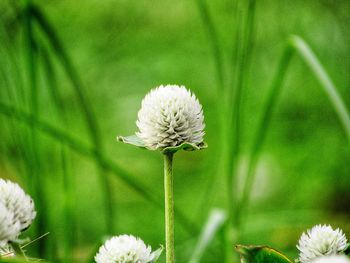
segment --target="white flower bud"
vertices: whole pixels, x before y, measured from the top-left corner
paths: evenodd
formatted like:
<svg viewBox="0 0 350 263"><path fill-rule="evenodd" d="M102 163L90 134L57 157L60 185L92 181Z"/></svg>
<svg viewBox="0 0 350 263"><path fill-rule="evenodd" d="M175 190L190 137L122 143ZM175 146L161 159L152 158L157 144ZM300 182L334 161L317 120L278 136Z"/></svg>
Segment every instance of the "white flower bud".
<svg viewBox="0 0 350 263"><path fill-rule="evenodd" d="M10 181L5 181L7 180L0 179L0 201L7 209L13 213L14 217L14 221L18 221L20 225L20 230L22 231L28 228L31 224L36 216L36 212L34 208L34 203L30 196L27 195L19 185Z"/></svg>
<svg viewBox="0 0 350 263"><path fill-rule="evenodd" d="M315 225L312 229L307 231L307 233L303 233L301 237L297 246L300 252L299 259L301 263L306 263L311 262L318 257L334 255L338 254L345 250L347 245L347 240L342 230L339 229L333 230L331 226L321 225Z"/></svg>
<svg viewBox="0 0 350 263"><path fill-rule="evenodd" d="M143 100L141 108L138 114L137 125L140 131L135 134L143 140L146 147L153 150L177 146L183 143L190 143L195 145L199 145L203 143L204 129L205 126L203 113L201 105L193 93L192 93L183 86L171 85L162 86L162 85L148 92Z"/></svg>
<svg viewBox="0 0 350 263"><path fill-rule="evenodd" d="M5 207L5 205L0 202L0 248L4 248L4 250L8 242L16 239L18 236L20 232L20 224L18 221L14 220L14 214Z"/></svg>
<svg viewBox="0 0 350 263"><path fill-rule="evenodd" d="M98 252L95 257L95 261L98 263L148 263L155 262L159 256L160 253L159 250L152 252L151 246L146 246L142 240L131 235L121 235L113 237L105 242L100 248Z"/></svg>

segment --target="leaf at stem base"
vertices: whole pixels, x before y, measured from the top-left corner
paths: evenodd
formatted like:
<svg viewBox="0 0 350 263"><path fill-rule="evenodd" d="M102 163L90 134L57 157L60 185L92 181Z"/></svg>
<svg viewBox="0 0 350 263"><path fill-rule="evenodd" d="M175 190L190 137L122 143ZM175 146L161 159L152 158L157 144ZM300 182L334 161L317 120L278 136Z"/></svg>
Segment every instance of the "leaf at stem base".
<svg viewBox="0 0 350 263"><path fill-rule="evenodd" d="M200 150L204 149L208 147L206 143L204 142L203 142L199 144L195 144L187 142L183 142L183 143L177 146L173 146L164 148L163 149L159 149L163 154L174 153L180 150L191 151ZM141 138L136 135L132 135L130 136L117 136L117 140L124 143L136 146L137 147L152 150L154 150L147 147Z"/></svg>

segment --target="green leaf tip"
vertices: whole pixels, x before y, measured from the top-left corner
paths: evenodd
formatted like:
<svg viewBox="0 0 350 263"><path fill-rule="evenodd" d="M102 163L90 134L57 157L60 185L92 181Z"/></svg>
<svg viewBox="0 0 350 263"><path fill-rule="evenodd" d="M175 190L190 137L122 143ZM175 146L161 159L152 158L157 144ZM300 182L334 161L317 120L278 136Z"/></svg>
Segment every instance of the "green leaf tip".
<svg viewBox="0 0 350 263"><path fill-rule="evenodd" d="M152 263L155 263L159 258L164 249L165 248L161 245L160 244L160 248L159 248L155 251L153 252L154 258L153 257Z"/></svg>
<svg viewBox="0 0 350 263"><path fill-rule="evenodd" d="M200 150L204 149L208 147L206 143L204 142L203 142L199 144L195 144L187 142L185 142L177 146L173 146L164 148L158 149L159 150L164 154L174 153L180 150L191 151ZM150 150L156 150L157 149L150 149L152 148L147 147L141 138L136 135L133 135L129 136L117 136L117 141L136 146L140 148L144 148Z"/></svg>
<svg viewBox="0 0 350 263"><path fill-rule="evenodd" d="M239 245L235 246L236 251L240 254L241 258L241 263L291 263L293 262L280 252L270 247L266 246L248 246Z"/></svg>
<svg viewBox="0 0 350 263"><path fill-rule="evenodd" d="M136 146L142 148L146 148L145 144L144 143L141 138L140 138L136 135L131 135L129 136L117 136L117 141L119 141L128 144Z"/></svg>

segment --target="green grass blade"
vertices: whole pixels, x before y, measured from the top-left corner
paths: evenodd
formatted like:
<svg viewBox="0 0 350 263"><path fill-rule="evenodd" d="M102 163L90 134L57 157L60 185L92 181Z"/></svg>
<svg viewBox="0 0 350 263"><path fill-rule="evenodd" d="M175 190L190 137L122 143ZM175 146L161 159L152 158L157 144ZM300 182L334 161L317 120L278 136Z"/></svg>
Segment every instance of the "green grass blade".
<svg viewBox="0 0 350 263"><path fill-rule="evenodd" d="M217 31L215 27L214 22L210 14L206 3L205 0L197 0L197 3L198 9L202 18L208 37L210 41L215 61L215 65L218 83L219 90L223 91L225 83L224 82L224 77L223 58L223 54L222 54L220 42Z"/></svg>
<svg viewBox="0 0 350 263"><path fill-rule="evenodd" d="M39 8L35 5L31 5L31 12L35 18L38 24L49 40L53 49L62 65L74 88L81 108L86 118L86 120L90 134L91 139L97 149L101 152L103 151L102 141L99 130L97 121L91 109L91 103L89 103L88 99L84 92L85 90L83 83L80 78L62 43L60 41L54 29ZM103 190L106 208L106 233L113 232L114 226L114 207L112 201L112 191L109 180L102 167L100 167L100 176L101 184L104 190ZM95 155L97 165L99 164L98 160L99 156Z"/></svg>
<svg viewBox="0 0 350 263"><path fill-rule="evenodd" d="M71 149L80 154L95 160L97 154L99 165L119 178L131 188L156 207L162 209L164 209L162 198L159 194L155 194L154 191L150 189L138 181L130 174L114 162L105 156L94 147L87 146L86 144L75 138L55 127L54 127L47 123L39 120L32 115L6 105L0 102L0 114L30 126L35 125L36 129L46 134L62 144L66 145ZM175 205L175 218L184 228L189 234L194 235L199 232L197 225L189 220Z"/></svg>
<svg viewBox="0 0 350 263"><path fill-rule="evenodd" d="M41 59L42 65L43 70L47 85L44 85L48 88L50 96L56 111L55 113L60 120L66 127L67 123L64 104L57 85L58 81L57 80L56 71L55 71L49 51L44 47L42 43L40 43L39 47L38 47Z"/></svg>
<svg viewBox="0 0 350 263"><path fill-rule="evenodd" d="M256 167L259 160L261 149L265 140L270 123L271 117L277 101L283 81L287 72L288 66L293 54L297 51L305 61L320 83L331 103L342 125L348 140L350 143L350 116L346 106L339 94L333 82L313 52L304 40L297 36L292 36L285 50L278 68L269 93L268 98L262 111L263 112L257 129L251 152L251 156L248 165L248 169L246 179L243 190L242 197L239 204L237 217L241 218L242 214L241 210L248 204L251 191L255 176Z"/></svg>
<svg viewBox="0 0 350 263"><path fill-rule="evenodd" d="M17 62L17 58L12 49L12 45L7 42L10 42L10 37L7 31L4 27L5 22L4 22L0 15L0 34L1 38L0 41L0 54L2 67L1 74L3 74L4 81L5 86L4 88L7 92L8 99L9 99L16 103L16 105L26 105L26 103L23 81ZM2 96L1 99L5 99Z"/></svg>
<svg viewBox="0 0 350 263"><path fill-rule="evenodd" d="M202 230L200 236L193 253L189 262L192 263L199 263L202 257L206 250L213 240L218 231L221 229L225 222L227 218L226 214L223 210L219 209L213 209L210 213L210 214L206 223Z"/></svg>
<svg viewBox="0 0 350 263"><path fill-rule="evenodd" d="M216 76L217 86L217 97L220 101L224 97L225 87L225 76L223 52L222 46L220 43L219 35L216 27L212 17L209 11L207 1L205 0L196 0L197 8L203 24L206 35L208 39L214 61L214 68ZM225 118L225 114L220 114L220 137L223 137L224 133L223 132L225 129L227 120ZM203 193L202 203L207 203L207 197L213 189L213 188L208 185L207 189ZM218 156L218 159L226 139L222 138L216 142L222 144L222 147L218 147L215 156ZM226 111L224 103L218 103L218 112L222 112ZM208 182L213 181L216 174L215 170L211 173L209 173L210 178L208 178Z"/></svg>
<svg viewBox="0 0 350 263"><path fill-rule="evenodd" d="M43 13L39 9L37 6L31 5L31 11L36 21L40 27L47 36L63 67L71 81L75 90L78 99L81 107L85 115L87 123L89 127L92 139L96 146L100 147L100 136L98 128L96 119L91 109L91 105L88 100L84 92L84 86L64 47L56 33L54 29L47 20Z"/></svg>
<svg viewBox="0 0 350 263"><path fill-rule="evenodd" d="M291 45L293 46L302 58L306 63L317 79L321 85L333 106L338 116L343 127L350 144L350 120L349 111L344 103L335 86L333 82L318 59L314 53L305 41L301 38L297 36L292 36L290 40Z"/></svg>
<svg viewBox="0 0 350 263"><path fill-rule="evenodd" d="M39 117L39 100L37 62L37 56L35 56L36 50L36 46L33 26L32 15L30 11L30 5L31 1L27 0L23 7L22 14L22 18L24 30L24 37L25 67L27 75L27 80L29 92L29 110L34 117ZM47 232L48 221L45 215L46 207L46 199L44 191L45 187L45 179L41 179L41 155L40 157L41 144L39 136L35 126L31 126L30 135L30 139L31 147L27 150L30 150L30 165L29 170L31 178L31 188L34 189L34 197L35 197L38 214L36 221L38 235ZM38 241L39 256L43 257L47 251L47 245L41 240Z"/></svg>
<svg viewBox="0 0 350 263"><path fill-rule="evenodd" d="M241 13L246 11L246 14L241 14L237 12L238 18L235 18L238 22L235 34L236 38L234 43L236 46L236 61L234 61L232 70L233 74L232 87L227 97L229 98L227 103L228 107L228 114L227 118L230 120L226 132L227 134L228 146L226 154L227 158L227 165L226 174L227 182L229 221L226 223L230 224L226 228L225 263L235 261L232 249L232 243L238 241L239 235L233 237L233 233L239 233L239 225L236 221L235 209L237 211L238 202L236 194L236 181L238 169L237 170L238 159L241 151L243 134L244 134L242 122L244 118L243 103L243 95L246 91L249 74L253 42L254 24L256 4L256 0L250 0L246 2L237 3L243 5Z"/></svg>
<svg viewBox="0 0 350 263"><path fill-rule="evenodd" d="M64 262L71 262L72 258L75 236L76 222L74 214L75 208L74 179L74 175L70 173L69 164L68 150L65 145L61 144L60 147L60 158L62 166L62 172L64 191L64 219L65 225L64 229L65 231L64 238L63 242L58 243L59 246L63 247ZM47 81L47 86L52 100L55 107L57 117L67 128L67 123L64 104L59 92L57 85L57 81L55 69L48 51L43 45L40 45L39 50L42 56L42 60L43 68L45 72L45 76Z"/></svg>
<svg viewBox="0 0 350 263"><path fill-rule="evenodd" d="M70 173L69 164L69 151L65 145L61 144L59 158L62 165L62 176L64 192L64 230L63 240L61 242L54 240L54 242L57 242L56 245L63 248L64 262L72 262L72 257L75 238L75 233L76 225L74 213L75 209L74 204L75 197L74 190L74 175ZM54 106L56 118L67 127L67 123L64 104L57 85L56 71L55 70L48 50L44 47L43 43L39 42L38 47L45 77L47 85L44 86L49 89L49 94Z"/></svg>

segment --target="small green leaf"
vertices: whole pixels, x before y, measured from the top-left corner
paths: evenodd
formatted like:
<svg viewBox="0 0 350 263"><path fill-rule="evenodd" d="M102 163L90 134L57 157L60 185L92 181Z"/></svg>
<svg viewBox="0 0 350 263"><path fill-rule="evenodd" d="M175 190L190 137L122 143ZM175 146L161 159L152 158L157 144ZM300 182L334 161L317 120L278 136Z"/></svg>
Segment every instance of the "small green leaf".
<svg viewBox="0 0 350 263"><path fill-rule="evenodd" d="M142 148L146 148L146 147L144 143L141 138L140 138L136 135L132 135L130 136L119 136L118 135L117 140L124 143L129 144Z"/></svg>
<svg viewBox="0 0 350 263"><path fill-rule="evenodd" d="M170 153L174 153L180 150L191 151L200 150L204 149L208 147L206 143L204 142L198 145L186 142L185 142L181 144L180 145L171 147L167 147L160 151L164 154Z"/></svg>
<svg viewBox="0 0 350 263"><path fill-rule="evenodd" d="M280 252L274 249L267 246L246 246L238 245L237 247L236 245L236 250L240 253L241 257L241 263L291 263L293 262Z"/></svg>
<svg viewBox="0 0 350 263"><path fill-rule="evenodd" d="M157 250L152 253L154 256L152 263L156 262L160 256L164 249L164 248L162 245L161 247L157 249Z"/></svg>
<svg viewBox="0 0 350 263"><path fill-rule="evenodd" d="M192 151L199 150L207 148L207 144L204 142L198 145L187 142L185 142L177 146L167 147L163 149L159 149L163 154L174 153L180 150ZM145 144L141 138L136 135L133 135L129 136L117 136L117 140L124 143L136 146L141 148L145 148L150 150L154 150L153 149L149 149Z"/></svg>

